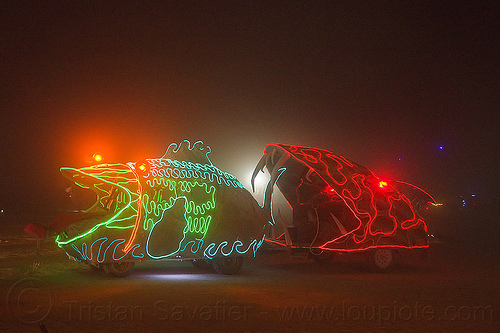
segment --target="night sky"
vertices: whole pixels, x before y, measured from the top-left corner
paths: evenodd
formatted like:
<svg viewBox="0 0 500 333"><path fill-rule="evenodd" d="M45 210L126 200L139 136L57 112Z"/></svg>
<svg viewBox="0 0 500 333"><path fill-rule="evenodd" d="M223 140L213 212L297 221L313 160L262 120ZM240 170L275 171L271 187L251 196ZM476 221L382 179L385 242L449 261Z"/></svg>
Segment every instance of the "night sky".
<svg viewBox="0 0 500 333"><path fill-rule="evenodd" d="M202 140L212 147L211 159L215 165L235 175L246 184L267 143L275 142L324 148L367 166L380 176L409 182L424 188L446 205L462 195L498 196L500 180L498 167L499 141L499 8L494 1L462 3L365 1L361 4L353 1L165 1L137 3L133 1L50 1L46 2L2 1L0 5L0 99L1 159L0 208L10 211L30 211L59 209L61 195L68 184L58 171L61 166L84 166L86 157L96 151L102 152L106 162L126 162L148 157L160 157L171 142Z"/></svg>

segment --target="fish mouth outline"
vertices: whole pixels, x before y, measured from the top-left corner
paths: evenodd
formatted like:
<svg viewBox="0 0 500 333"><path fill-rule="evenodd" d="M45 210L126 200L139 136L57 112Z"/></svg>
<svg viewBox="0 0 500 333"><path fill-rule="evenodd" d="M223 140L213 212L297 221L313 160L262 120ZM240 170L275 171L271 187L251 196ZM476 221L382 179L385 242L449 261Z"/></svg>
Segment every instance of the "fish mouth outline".
<svg viewBox="0 0 500 333"><path fill-rule="evenodd" d="M116 164L104 164L81 168L63 167L60 170L63 176L81 188L92 191L96 194L96 200L92 205L81 213L83 217L71 224L76 224L84 220L90 215L94 216L95 224L87 229L74 234L68 235L66 231L57 234L56 241L59 247L69 244L88 235L101 228L113 228L124 229L133 228L140 208L139 181L137 176L131 167L126 164L118 163Z"/></svg>

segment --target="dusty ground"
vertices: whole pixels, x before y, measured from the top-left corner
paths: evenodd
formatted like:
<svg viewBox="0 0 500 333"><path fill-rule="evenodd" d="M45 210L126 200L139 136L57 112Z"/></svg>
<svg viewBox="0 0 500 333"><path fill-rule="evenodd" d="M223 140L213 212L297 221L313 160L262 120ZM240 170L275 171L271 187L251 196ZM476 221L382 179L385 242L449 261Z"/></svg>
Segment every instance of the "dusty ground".
<svg viewBox="0 0 500 333"><path fill-rule="evenodd" d="M401 255L398 266L389 274L377 274L368 272L361 257L344 255L329 265L320 265L306 259L292 258L281 252L264 252L247 262L238 276L224 276L197 270L188 262L159 262L138 264L134 272L126 278L118 279L91 272L87 267L70 261L52 242L42 245L40 268L33 269L35 241L24 238L18 229L8 233L4 227L0 244L0 332L41 332L40 324L44 325L48 332L109 332L114 330L124 332L328 332L356 331L389 332L426 332L461 331L496 332L500 326L500 273L497 254L490 245L458 246L456 239L433 245L431 256L426 264L413 255Z"/></svg>

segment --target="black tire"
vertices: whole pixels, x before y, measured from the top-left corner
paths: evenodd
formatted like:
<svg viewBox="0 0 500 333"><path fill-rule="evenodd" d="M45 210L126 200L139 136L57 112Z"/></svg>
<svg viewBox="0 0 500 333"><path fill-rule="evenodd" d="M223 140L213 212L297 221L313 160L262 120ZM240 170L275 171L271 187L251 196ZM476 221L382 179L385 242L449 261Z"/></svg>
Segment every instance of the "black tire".
<svg viewBox="0 0 500 333"><path fill-rule="evenodd" d="M228 256L230 257L225 257L217 258L213 259L212 262L214 268L217 273L226 275L230 275L235 274L241 269L243 262L243 257L239 256Z"/></svg>
<svg viewBox="0 0 500 333"><path fill-rule="evenodd" d="M98 266L90 263L87 263L88 267L89 267L90 271L97 273L99 273L103 272L103 266L101 265Z"/></svg>
<svg viewBox="0 0 500 333"><path fill-rule="evenodd" d="M336 256L336 253L333 251L323 251L322 253L316 254L310 253L309 256L312 259L316 262L320 264L327 264L333 261Z"/></svg>
<svg viewBox="0 0 500 333"><path fill-rule="evenodd" d="M207 270L211 268L212 268L212 264L208 261L203 259L195 259L191 261L194 267L199 269L202 270Z"/></svg>
<svg viewBox="0 0 500 333"><path fill-rule="evenodd" d="M367 253L367 260L370 267L372 271L379 272L384 272L388 271L393 267L395 259L395 253L392 249L388 248L377 248L372 250Z"/></svg>
<svg viewBox="0 0 500 333"><path fill-rule="evenodd" d="M115 263L110 263L102 264L105 273L112 276L117 277L124 277L130 274L130 273L133 269L136 263L132 262L117 262Z"/></svg>

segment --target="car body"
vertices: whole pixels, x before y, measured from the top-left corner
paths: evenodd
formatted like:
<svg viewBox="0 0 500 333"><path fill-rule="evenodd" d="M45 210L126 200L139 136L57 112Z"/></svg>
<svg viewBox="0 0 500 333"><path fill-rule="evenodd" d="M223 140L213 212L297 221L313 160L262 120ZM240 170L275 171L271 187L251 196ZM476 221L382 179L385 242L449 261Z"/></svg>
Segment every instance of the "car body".
<svg viewBox="0 0 500 333"><path fill-rule="evenodd" d="M75 185L95 193L96 202L85 211L65 214L56 218L48 228L48 233L55 235L55 241L71 259L88 264L95 269L103 269L114 276L123 276L128 274L136 262L148 260L191 260L196 267L213 265L220 274L235 274L241 266L243 256L254 256L263 241L265 223L261 208L252 196L234 176L214 166L208 156L210 148L199 141L191 145L189 141L184 141L179 144L172 143L162 157L127 163L99 164L81 168L63 167L60 172Z"/></svg>
<svg viewBox="0 0 500 333"><path fill-rule="evenodd" d="M277 214L269 211L270 217L273 221L271 230L267 232L266 241L297 251L303 250L308 252L311 257L320 261L331 259L336 252L361 252L367 254L375 268L382 270L392 266L394 250L411 249L426 250L429 246L426 223L420 211L427 203L435 203L434 199L424 191L410 184L390 181L379 177L369 169L324 149L280 144L270 144L265 148L264 153L253 174L252 183L259 171L266 167L270 174L270 183L275 183L292 209L292 221L287 222ZM267 185L265 196L270 197L273 191L273 186ZM408 188L417 193L410 195Z"/></svg>

